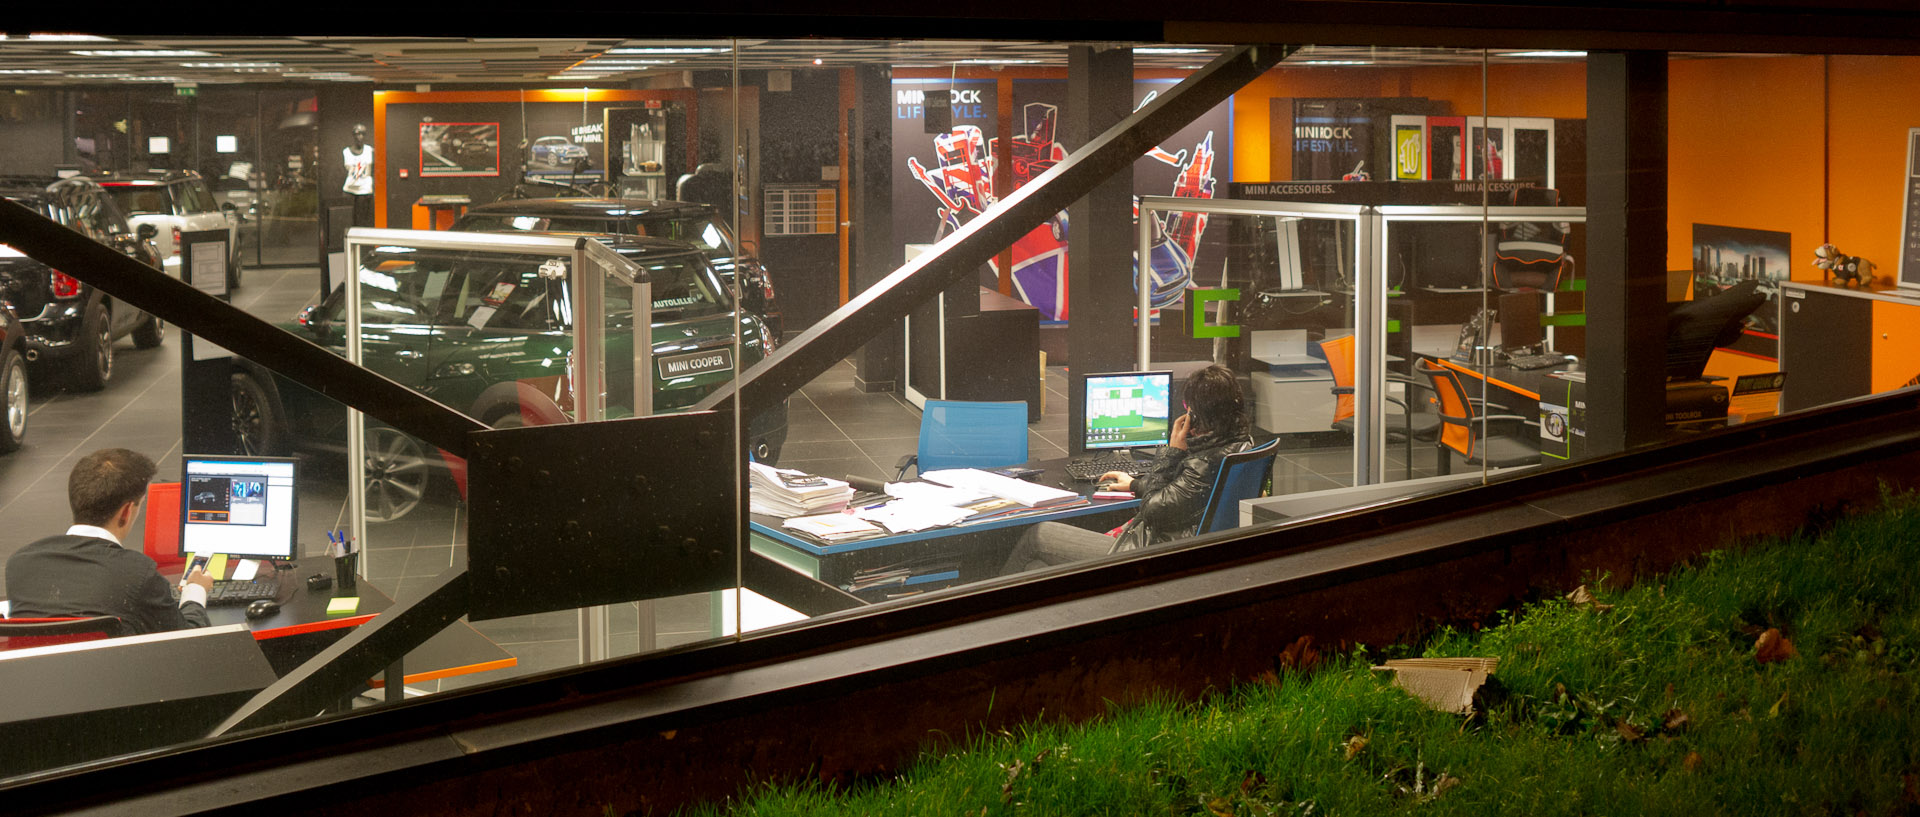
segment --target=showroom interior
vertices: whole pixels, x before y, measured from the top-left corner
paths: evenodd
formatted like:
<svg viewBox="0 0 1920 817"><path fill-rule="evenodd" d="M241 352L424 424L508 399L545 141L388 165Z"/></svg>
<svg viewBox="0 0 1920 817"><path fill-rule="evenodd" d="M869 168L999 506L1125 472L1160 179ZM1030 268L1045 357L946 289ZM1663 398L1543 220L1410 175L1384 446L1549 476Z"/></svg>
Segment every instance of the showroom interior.
<svg viewBox="0 0 1920 817"><path fill-rule="evenodd" d="M1902 118L1919 58L1896 34L1794 52L1702 31L1642 52L1621 32L1446 32L1422 39L1320 22L1326 44L1243 46L1245 36L1123 38L922 36L448 37L153 35L9 31L0 49L0 182L14 201L64 201L97 184L132 241L80 228L6 236L5 275L52 280L50 300L9 279L7 295L25 332L15 451L0 456L1 556L67 528L66 473L91 450L130 447L159 466L134 534L170 581L186 569L205 467L294 462L298 482L270 551L231 550L230 572L255 559L282 588L264 622L229 604L214 619L262 654L211 669L188 714L115 735L109 708L75 706L70 746L9 759L0 786L68 786L154 749L218 752L311 729L428 730L459 707L595 696L889 640L1060 599L1083 602L1166 573L1244 570L1308 520L1608 467L1920 381L1911 255L1920 124ZM1025 571L1002 565L1021 534L1043 518L1105 533L1141 513L1136 497L1066 473L1069 460L1151 470L1188 411L1187 378L1213 366L1231 372L1247 422L1230 457L1253 487L1209 483L1201 516L1157 546ZM856 513L945 468L986 469L1019 485L942 523ZM1016 454L931 468L946 411L995 404ZM552 762L572 744L548 734L487 763ZM1045 708L1049 692L1002 666L992 682L1021 689L1020 706ZM749 732L747 710L716 706L712 742ZM34 339L70 306L83 330L65 343ZM605 737L638 758L674 749ZM361 607L322 610L357 583ZM124 249L151 240L158 268ZM476 773L449 759L431 779ZM254 504L243 486L220 509Z"/></svg>

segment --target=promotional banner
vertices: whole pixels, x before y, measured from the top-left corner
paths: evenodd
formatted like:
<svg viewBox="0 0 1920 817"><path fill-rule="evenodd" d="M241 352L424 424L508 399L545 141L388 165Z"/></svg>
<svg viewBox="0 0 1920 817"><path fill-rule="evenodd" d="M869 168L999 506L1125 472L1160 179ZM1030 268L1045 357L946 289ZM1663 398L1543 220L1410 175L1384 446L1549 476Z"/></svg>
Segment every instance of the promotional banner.
<svg viewBox="0 0 1920 817"><path fill-rule="evenodd" d="M451 123L427 122L419 125L419 172L422 177L445 176L496 176L500 174L499 123Z"/></svg>
<svg viewBox="0 0 1920 817"><path fill-rule="evenodd" d="M1058 142L1058 126L1066 110L1066 80L1012 79L1011 134L1002 145L994 118L998 104L996 83L988 80L898 79L894 81L895 233L905 259L905 245L934 243L994 204L999 151L1008 150L1012 176L1005 189L1015 190L1064 159L1075 146ZM1135 194L1212 198L1219 178L1230 178L1230 110L1224 103L1142 157L1134 171ZM1156 214L1149 264L1155 309L1177 305L1204 262L1217 279L1224 268L1224 236L1208 236L1205 214ZM1041 310L1044 320L1065 320L1069 317L1067 213L1061 212L1013 244L1010 275L1017 297ZM951 126L929 135L926 131L924 96L945 91L951 107ZM1135 108L1177 83L1177 79L1141 80L1135 84ZM996 285L998 260L982 269L982 285Z"/></svg>

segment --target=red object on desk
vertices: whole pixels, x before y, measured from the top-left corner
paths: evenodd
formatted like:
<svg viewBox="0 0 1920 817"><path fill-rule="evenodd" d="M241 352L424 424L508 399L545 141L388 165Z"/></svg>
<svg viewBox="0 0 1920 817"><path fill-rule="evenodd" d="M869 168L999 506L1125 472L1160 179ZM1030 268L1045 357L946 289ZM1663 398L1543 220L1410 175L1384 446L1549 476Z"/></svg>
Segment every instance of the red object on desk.
<svg viewBox="0 0 1920 817"><path fill-rule="evenodd" d="M181 529L180 516L182 507L180 483L153 483L148 486L143 532L143 551L154 560L161 575L177 575L184 570L187 559L179 555Z"/></svg>

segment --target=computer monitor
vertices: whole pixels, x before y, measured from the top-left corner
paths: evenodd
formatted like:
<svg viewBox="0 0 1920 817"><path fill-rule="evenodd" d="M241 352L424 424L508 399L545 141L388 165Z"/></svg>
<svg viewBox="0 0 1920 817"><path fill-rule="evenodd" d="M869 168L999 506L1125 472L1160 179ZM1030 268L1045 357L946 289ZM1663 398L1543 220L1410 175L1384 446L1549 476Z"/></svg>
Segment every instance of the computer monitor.
<svg viewBox="0 0 1920 817"><path fill-rule="evenodd" d="M1545 334L1541 319L1544 308L1545 293L1533 291L1502 294L1499 301L1499 318L1501 330L1501 348L1509 352L1518 352L1531 349L1545 343Z"/></svg>
<svg viewBox="0 0 1920 817"><path fill-rule="evenodd" d="M1170 399L1172 375L1169 371L1089 374L1085 379L1083 398L1085 403L1084 448L1090 450L1113 450L1165 445L1170 439Z"/></svg>
<svg viewBox="0 0 1920 817"><path fill-rule="evenodd" d="M180 555L223 554L248 558L290 559L296 556L297 506L297 461L289 458L188 455L183 457Z"/></svg>
<svg viewBox="0 0 1920 817"><path fill-rule="evenodd" d="M1731 345L1741 337L1745 317L1767 303L1767 295L1759 291L1759 281L1749 280L1737 284L1718 294L1696 293L1696 300L1677 305L1670 310L1667 323L1666 375L1669 380L1700 380L1714 347Z"/></svg>

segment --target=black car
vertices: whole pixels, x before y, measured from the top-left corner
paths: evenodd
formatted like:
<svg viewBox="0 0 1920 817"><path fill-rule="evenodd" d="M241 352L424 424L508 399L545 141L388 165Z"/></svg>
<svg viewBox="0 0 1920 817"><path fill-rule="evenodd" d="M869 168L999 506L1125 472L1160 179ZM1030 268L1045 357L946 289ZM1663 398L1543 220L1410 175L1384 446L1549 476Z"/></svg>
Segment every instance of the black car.
<svg viewBox="0 0 1920 817"><path fill-rule="evenodd" d="M76 388L89 391L104 388L113 374L114 342L129 335L137 349L157 347L164 339L164 325L159 319L61 271L53 269L9 247L0 244L0 299L9 303L20 318L25 336L24 358L37 373L53 375ZM114 200L97 185L83 179L0 178L0 195L157 269L165 269L153 242L154 227L143 226L136 232Z"/></svg>
<svg viewBox="0 0 1920 817"><path fill-rule="evenodd" d="M10 453L22 445L26 432L29 410L28 374L25 359L25 333L11 306L0 301L0 417L4 417L4 427L0 429L0 453Z"/></svg>
<svg viewBox="0 0 1920 817"><path fill-rule="evenodd" d="M762 318L772 338L781 338L781 316L770 278L760 260L742 251L740 241L710 205L677 201L630 198L561 198L509 199L471 208L455 224L452 230L474 232L546 232L655 237L690 243L702 250L717 271L731 285L737 276L742 308Z"/></svg>

